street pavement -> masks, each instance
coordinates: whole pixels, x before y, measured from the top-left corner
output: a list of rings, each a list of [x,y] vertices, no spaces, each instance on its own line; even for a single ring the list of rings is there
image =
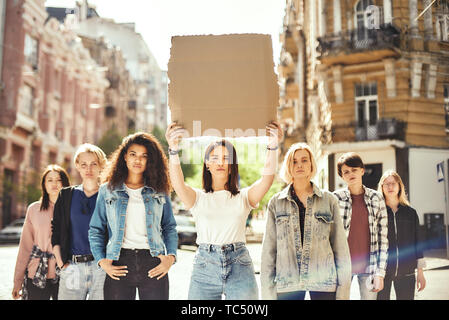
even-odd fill
[[[427,267],[424,272],[427,284],[426,288],[422,292],[416,293],[415,300],[449,300],[449,260],[443,257],[442,252],[431,252],[426,258]],[[169,296],[170,300],[183,300],[187,299],[188,291],[196,246],[183,246],[178,252],[178,262],[172,266],[169,272],[169,281],[170,285]],[[0,248],[0,300],[10,300],[13,284],[13,275],[18,249],[18,245],[2,245]],[[261,242],[265,227],[264,220],[252,219],[252,232],[249,232],[247,238],[247,247],[253,260],[257,280],[260,290],[260,276],[261,254],[262,249]],[[351,286],[351,291],[350,300],[360,300],[358,285],[356,279],[354,279]],[[394,299],[394,289],[392,289],[392,299]]]

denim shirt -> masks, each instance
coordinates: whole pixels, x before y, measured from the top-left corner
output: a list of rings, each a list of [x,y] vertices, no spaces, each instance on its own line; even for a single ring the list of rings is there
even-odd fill
[[[261,271],[262,299],[277,299],[277,293],[300,291],[313,291],[336,292],[336,299],[349,299],[351,279],[351,262],[349,249],[341,217],[337,198],[328,191],[321,190],[313,184],[313,195],[309,196],[307,200],[304,228],[304,243],[301,243],[301,236],[299,218],[299,210],[289,191],[291,184],[283,190],[272,197],[269,202],[266,230],[263,241]]]
[[[129,197],[126,191],[124,184],[111,191],[106,183],[101,186],[98,194],[96,206],[90,223],[89,234],[89,240],[92,253],[97,263],[102,259],[118,260],[124,236],[126,212]],[[151,187],[144,186],[142,190],[142,195],[145,207],[148,240],[150,248],[150,252],[153,257],[160,255],[174,255],[176,260],[178,237],[170,199],[165,193],[158,193]]]

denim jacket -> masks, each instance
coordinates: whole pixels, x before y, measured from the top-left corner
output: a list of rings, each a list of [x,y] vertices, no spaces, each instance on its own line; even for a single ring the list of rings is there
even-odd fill
[[[95,210],[91,219],[89,231],[89,240],[92,253],[97,263],[102,259],[107,259],[118,260],[124,236],[126,212],[129,197],[126,191],[124,184],[111,191],[107,183],[100,186]],[[170,254],[176,256],[178,237],[170,199],[165,193],[157,193],[153,188],[145,186],[142,191],[142,195],[145,207],[148,239],[151,254],[154,258],[161,254],[166,255]]]
[[[313,184],[313,195],[308,197],[306,208],[304,228],[304,243],[301,245],[301,237],[299,217],[299,209],[289,192],[291,184],[283,190],[272,197],[269,202],[266,232],[264,236],[262,252],[261,277],[262,299],[277,299],[277,293],[297,291],[312,291],[335,292],[337,299],[349,299],[351,279],[351,264],[349,248],[339,210],[337,198],[327,191],[321,190]]]

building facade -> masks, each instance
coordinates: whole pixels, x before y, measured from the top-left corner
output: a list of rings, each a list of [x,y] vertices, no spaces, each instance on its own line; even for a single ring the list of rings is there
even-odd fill
[[[84,0],[78,4],[78,8],[73,9],[77,14],[78,21],[76,30],[79,36],[95,39],[104,37],[110,43],[120,49],[126,61],[126,66],[135,83],[134,85],[136,94],[135,105],[136,120],[135,127],[137,131],[146,131],[151,132],[156,126],[165,131],[167,127],[167,73],[161,69],[144,39],[141,34],[136,32],[134,23],[118,23],[111,19],[103,18],[94,13],[94,9],[92,5],[88,4],[88,0]]]
[[[104,111],[104,122],[102,126],[103,131],[113,130],[121,136],[126,136],[130,132],[136,131],[136,90],[134,81],[126,67],[126,62],[120,48],[112,45],[103,37],[97,38],[89,38],[84,36],[80,36],[84,47],[89,50],[91,57],[96,61],[98,65],[104,67],[109,86],[105,89],[104,96],[104,103],[101,107]]]
[[[0,48],[1,52],[0,87],[0,174],[2,183],[0,183],[0,228],[15,218],[24,216],[27,204],[27,187],[46,165],[53,163],[60,164],[73,174],[72,165],[73,153],[78,145],[85,142],[94,143],[102,134],[103,115],[96,106],[103,105],[104,91],[109,85],[104,72],[90,56],[89,51],[83,47],[81,40],[70,29],[63,26],[55,19],[47,19],[44,0],[0,1],[0,12],[4,13],[0,22],[2,42]]]
[[[375,189],[383,172],[389,169],[395,169],[403,179],[412,204],[417,210],[423,224],[424,214],[445,213],[444,185],[437,180],[437,163],[449,158],[449,49],[449,5],[447,0],[317,0],[287,0],[284,28],[280,38],[283,45],[279,70],[282,84],[280,116],[287,128],[287,145],[297,141],[307,141],[315,151],[318,159],[317,181],[321,186],[332,190],[344,187],[344,183],[337,173],[336,162],[341,154],[351,151],[359,153],[367,166],[363,183]]]

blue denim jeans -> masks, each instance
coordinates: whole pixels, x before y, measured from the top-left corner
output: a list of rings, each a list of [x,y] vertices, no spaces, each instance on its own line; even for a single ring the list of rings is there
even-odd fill
[[[59,286],[58,300],[86,300],[87,298],[90,300],[104,300],[103,290],[106,273],[100,268],[94,260],[89,262],[85,262],[79,263],[71,262],[66,268],[62,270],[60,277]]]
[[[373,276],[369,274],[353,274],[353,277],[357,275],[360,293],[360,300],[377,300],[377,292],[373,292],[371,291],[373,286]]]
[[[248,251],[244,243],[235,243],[221,246],[220,245],[200,244],[195,256],[188,297],[189,300],[221,300],[223,294],[227,300],[258,300],[258,287],[254,273],[254,269],[252,261]]]

